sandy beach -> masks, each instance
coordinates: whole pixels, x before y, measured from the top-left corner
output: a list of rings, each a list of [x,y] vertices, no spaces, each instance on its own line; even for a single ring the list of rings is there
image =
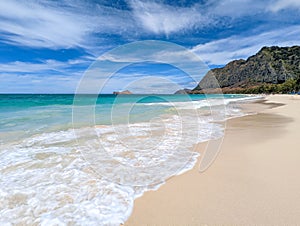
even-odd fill
[[[133,213],[125,225],[295,225],[300,223],[300,182],[298,175],[300,168],[300,154],[299,150],[300,144],[299,128],[300,122],[300,96],[293,96],[275,95],[266,97],[266,103],[281,103],[285,105],[275,107],[269,104],[256,103],[246,107],[249,110],[258,110],[259,114],[232,119],[228,121],[221,150],[215,162],[203,173],[198,172],[199,163],[191,170],[182,175],[171,178],[158,190],[145,193],[142,197],[135,200]],[[198,146],[200,153],[205,149],[205,143]]]

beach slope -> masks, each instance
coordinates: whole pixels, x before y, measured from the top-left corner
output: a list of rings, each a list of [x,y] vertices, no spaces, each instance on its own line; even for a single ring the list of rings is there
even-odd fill
[[[285,105],[270,109],[266,107],[258,114],[229,120],[227,124],[224,141],[219,156],[209,169],[202,173],[198,172],[199,163],[190,171],[182,175],[171,178],[159,190],[148,192],[135,201],[133,213],[125,225],[297,225],[300,221],[300,182],[299,178],[300,166],[300,96],[291,96],[276,95],[267,97],[267,102],[283,103]],[[205,143],[199,146],[200,153],[204,148]]]

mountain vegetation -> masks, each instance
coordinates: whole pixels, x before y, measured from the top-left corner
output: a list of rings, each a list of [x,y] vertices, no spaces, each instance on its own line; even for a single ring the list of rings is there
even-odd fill
[[[189,93],[211,93],[216,92],[217,88],[214,81],[216,78],[223,93],[283,93],[298,92],[300,89],[300,46],[286,47],[281,47],[273,46],[271,47],[264,47],[256,54],[250,57],[246,60],[236,60],[229,63],[223,67],[210,70],[200,82],[197,87]]]

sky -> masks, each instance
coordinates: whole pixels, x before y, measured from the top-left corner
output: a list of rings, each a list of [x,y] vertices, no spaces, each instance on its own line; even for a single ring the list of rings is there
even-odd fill
[[[64,0],[60,1],[48,0],[37,0],[19,1],[11,0],[9,1],[0,1],[0,93],[73,93],[77,91],[84,74],[89,70],[95,61],[116,48],[132,42],[150,40],[162,41],[175,44],[183,47],[194,54],[209,68],[220,67],[233,60],[240,59],[246,59],[257,52],[264,46],[285,46],[300,45],[300,0],[204,0],[200,1],[182,0],[175,1],[171,0],[144,1],[136,0],[118,0],[114,1],[104,0],[95,1],[81,0]],[[117,71],[105,85],[104,93],[109,93],[131,87],[133,92],[170,92],[178,88],[192,88],[198,81],[192,81],[186,72],[177,67],[159,62],[139,62],[143,52],[137,51],[135,56],[130,61],[122,59],[131,64]],[[176,85],[171,89],[165,89],[170,85],[162,79],[170,80]],[[206,74],[204,69],[196,79],[200,79]],[[116,57],[106,58],[106,61],[113,61]],[[152,85],[148,77],[154,77]],[[98,74],[101,81],[101,70]]]

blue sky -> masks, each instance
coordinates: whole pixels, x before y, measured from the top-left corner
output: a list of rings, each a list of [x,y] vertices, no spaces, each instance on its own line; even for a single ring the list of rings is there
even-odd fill
[[[198,55],[200,59],[210,67],[221,66],[235,59],[245,58],[256,53],[261,47],[275,45],[283,46],[300,45],[300,0],[218,0],[194,1],[185,0],[175,1],[146,1],[132,0],[124,1],[120,0],[112,1],[105,0],[93,1],[82,0],[44,1],[33,0],[23,1],[0,1],[0,93],[74,93],[83,74],[90,64],[107,51],[124,44],[136,41],[149,40],[159,40],[171,42],[181,45]],[[118,83],[113,80],[106,87],[106,92],[122,89],[122,78],[135,77],[143,78],[152,75],[169,78],[179,81],[180,86],[185,87],[192,84],[180,69],[160,64],[135,64],[122,70],[114,76]],[[141,84],[138,90],[147,90],[147,84]]]

